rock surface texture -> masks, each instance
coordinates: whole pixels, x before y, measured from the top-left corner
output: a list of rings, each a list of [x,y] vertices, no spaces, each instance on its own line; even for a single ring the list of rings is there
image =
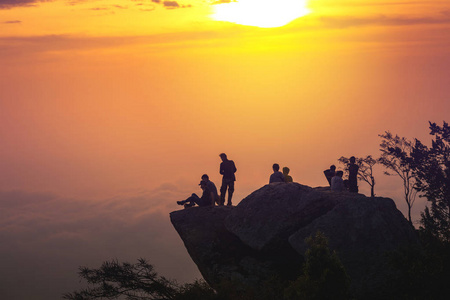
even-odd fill
[[[333,192],[326,188],[313,188],[296,183],[275,183],[265,186],[249,195],[235,207],[195,207],[173,212],[169,215],[173,225],[182,239],[191,257],[198,267],[205,280],[213,287],[223,280],[237,280],[243,284],[256,285],[276,275],[286,279],[294,279],[301,273],[301,267],[307,247],[305,239],[319,231],[323,232],[328,239],[330,248],[336,251],[352,281],[352,288],[356,296],[371,293],[375,296],[386,283],[387,273],[387,263],[386,252],[395,250],[403,244],[417,243],[417,237],[412,227],[397,208],[391,199],[377,197],[372,199],[360,194],[345,192]]]

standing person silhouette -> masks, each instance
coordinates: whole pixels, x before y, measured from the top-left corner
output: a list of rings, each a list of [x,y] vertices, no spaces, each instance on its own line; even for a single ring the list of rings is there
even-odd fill
[[[350,162],[348,166],[349,174],[348,183],[350,192],[358,193],[358,187],[357,178],[359,167],[355,162],[356,162],[356,158],[353,156],[351,157],[350,158]]]
[[[232,205],[232,197],[234,190],[234,183],[236,180],[235,173],[237,169],[233,160],[228,160],[226,153],[222,153],[219,155],[222,161],[219,172],[223,175],[222,181],[222,185],[220,189],[220,205],[224,205],[225,201],[225,195],[228,188],[228,196],[227,205],[230,206]]]

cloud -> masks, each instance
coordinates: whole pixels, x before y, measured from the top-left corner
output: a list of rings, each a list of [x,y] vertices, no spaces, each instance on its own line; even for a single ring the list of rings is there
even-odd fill
[[[43,2],[49,2],[46,0],[0,0],[0,9],[8,9],[13,7],[24,6],[33,6],[36,4],[34,3]]]
[[[10,9],[16,7],[33,6],[37,6],[38,3],[45,2],[51,2],[57,0],[0,0],[0,9]],[[152,0],[153,3],[159,4],[168,9],[185,8],[193,7],[189,4],[183,5],[179,4],[179,2],[170,0]],[[85,0],[74,0],[67,3],[70,5],[75,5],[85,2]],[[127,9],[127,6],[119,5],[111,5],[120,9]],[[139,6],[143,5],[142,1],[137,1],[133,0],[133,2],[139,2],[134,5]],[[155,9],[150,8],[148,9],[142,9],[146,11],[151,11]],[[96,10],[101,10],[97,8]]]
[[[10,20],[12,21],[8,21],[2,22],[5,24],[19,24],[23,22],[19,20]]]
[[[91,8],[88,10],[99,11],[109,10],[111,8],[103,7],[93,7],[95,8]]]
[[[185,8],[188,8],[193,6],[191,5],[181,5],[176,1],[164,0],[166,1],[160,0],[152,0],[153,3],[159,4],[163,6],[167,9]]]
[[[163,1],[163,3],[164,7],[169,8],[178,8],[181,6],[177,3],[179,2],[173,1]]]
[[[364,26],[378,25],[383,26],[403,26],[420,25],[443,24],[450,24],[450,14],[443,12],[437,16],[417,17],[413,17],[391,16],[381,15],[370,17],[361,18],[348,16],[344,17],[334,17],[322,16],[318,18],[326,25],[330,27],[339,28],[355,27]]]
[[[79,266],[98,267],[103,261],[116,258],[121,261],[135,262],[140,256],[148,259],[162,275],[182,281],[191,281],[200,276],[169,220],[169,212],[180,208],[174,201],[186,198],[189,192],[170,182],[150,191],[142,191],[133,195],[93,201],[93,200],[66,198],[51,194],[39,193],[32,193],[24,191],[0,191],[0,257],[8,257],[7,261],[3,262],[0,272],[0,288],[3,298],[11,300],[27,299],[46,300],[60,299],[62,294],[80,288],[77,273]]]
[[[217,39],[217,34],[212,31],[191,32],[187,31],[179,33],[167,33],[143,36],[105,37],[95,37],[68,35],[54,35],[34,36],[12,37],[0,37],[0,62],[10,62],[14,60],[22,61],[27,60],[36,55],[41,57],[48,54],[53,55],[56,53],[61,53],[66,51],[74,53],[77,51],[92,50],[126,47],[133,45],[149,45],[157,47],[161,47],[170,43],[172,46],[176,44],[183,48],[196,46],[200,43],[205,44],[210,44],[212,40]],[[233,37],[236,33],[236,31],[228,33],[224,33],[224,37]]]
[[[120,9],[127,9],[128,7],[127,6],[117,5],[113,5],[113,7]]]

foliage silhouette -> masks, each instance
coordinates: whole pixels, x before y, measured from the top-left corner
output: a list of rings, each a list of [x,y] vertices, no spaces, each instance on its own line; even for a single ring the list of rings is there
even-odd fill
[[[445,121],[442,127],[430,122],[430,134],[435,136],[430,149],[417,140],[413,149],[412,156],[414,160],[414,174],[417,180],[417,188],[430,203],[430,208],[427,207],[421,215],[422,230],[428,231],[428,233],[443,241],[450,242],[450,126]]]
[[[405,247],[389,254],[390,266],[393,270],[391,278],[389,278],[390,285],[386,287],[386,292],[390,299],[402,299],[407,300],[414,299],[418,300],[420,299],[429,300],[427,299],[442,300],[447,299],[450,292],[450,286],[447,281],[450,277],[450,243],[438,239],[427,232],[421,231],[419,235],[420,241],[420,246],[413,246]]]
[[[432,207],[427,207],[421,214],[421,225],[419,231],[420,246],[404,248],[390,254],[392,272],[391,286],[386,288],[391,299],[447,299],[450,292],[448,281],[450,277],[450,142],[450,126],[444,121],[442,127],[430,122],[430,134],[434,137],[430,148],[426,146],[416,138],[414,145],[403,138],[394,137],[388,132],[382,137],[394,144],[384,144],[384,149],[396,162],[396,166],[403,171],[405,190],[405,197],[407,197],[406,188],[411,188],[421,193],[420,197],[426,197]],[[415,194],[411,192],[410,197],[412,206]],[[405,146],[403,148],[395,146]]]
[[[399,137],[398,135],[393,136],[388,130],[383,134],[379,135],[382,139],[380,146],[381,156],[378,161],[389,170],[384,173],[387,175],[397,175],[402,179],[403,183],[404,198],[408,208],[408,220],[412,225],[411,210],[415,201],[417,193],[416,179],[413,173],[413,167],[414,163],[411,154],[413,150],[412,142],[403,137]]]
[[[306,240],[310,247],[306,253],[306,260],[303,273],[290,287],[286,289],[285,295],[287,300],[318,300],[325,299],[346,300],[350,299],[350,280],[340,260],[335,252],[331,252],[328,246],[328,240],[321,232],[317,232],[315,236],[311,236]]]
[[[136,264],[132,264],[125,262],[121,264],[116,260],[104,262],[99,269],[90,269],[86,267],[80,267],[79,276],[86,280],[89,286],[88,288],[77,292],[69,293],[64,295],[64,299],[80,300],[99,299],[118,299],[123,296],[126,300],[148,299],[169,300],[174,299],[180,288],[175,282],[160,276],[154,271],[154,267],[141,257]]]

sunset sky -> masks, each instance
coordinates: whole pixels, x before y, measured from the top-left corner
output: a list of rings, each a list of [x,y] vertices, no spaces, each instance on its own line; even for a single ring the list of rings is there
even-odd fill
[[[200,275],[170,223],[169,213],[180,208],[174,203],[200,190],[197,183],[204,172],[220,187],[219,154],[224,151],[237,165],[235,204],[253,191],[267,184],[273,162],[290,168],[294,181],[311,186],[323,186],[327,183],[322,172],[337,160],[341,156],[379,156],[380,134],[387,130],[409,139],[418,138],[426,144],[430,142],[428,122],[450,121],[450,2],[446,0],[243,0],[236,2],[189,0],[184,1],[142,0],[0,0],[0,243],[0,298],[14,300],[52,300],[80,286],[76,273],[79,265],[95,267],[112,258],[133,262],[140,257],[147,258],[162,275],[184,282],[191,282]],[[392,198],[405,215],[400,179],[385,176],[381,167],[377,166],[375,194]],[[418,199],[413,209],[414,220],[418,220],[426,201]],[[360,182],[360,191],[368,196],[369,187]]]

